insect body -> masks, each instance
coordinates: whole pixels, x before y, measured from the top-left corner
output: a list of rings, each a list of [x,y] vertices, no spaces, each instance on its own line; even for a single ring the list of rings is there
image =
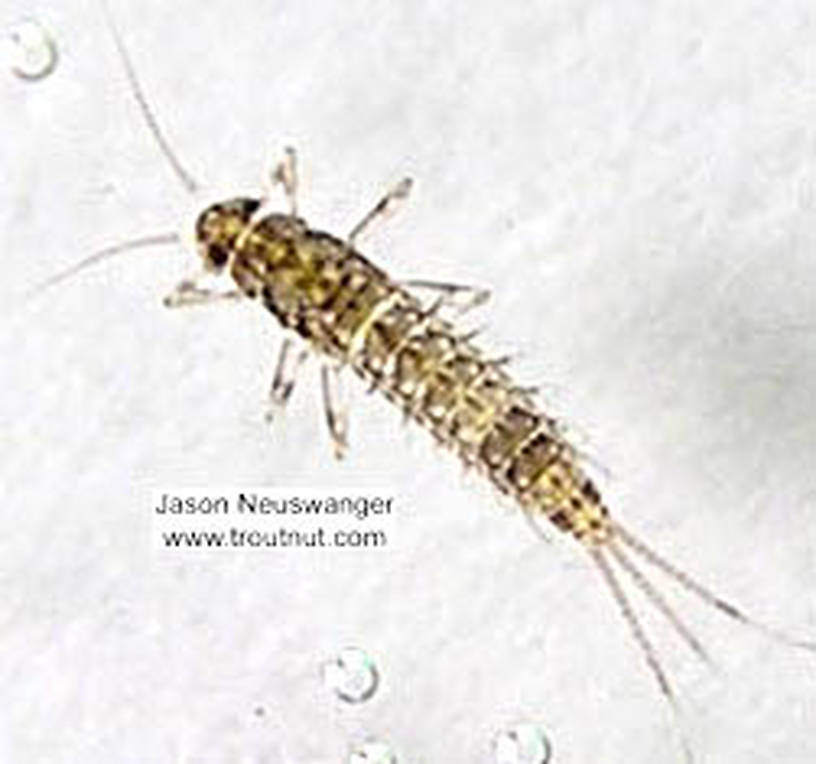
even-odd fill
[[[610,590],[664,697],[677,709],[672,685],[639,621],[615,570],[622,570],[700,659],[709,660],[704,648],[634,561],[653,566],[721,613],[787,643],[815,651],[814,642],[797,641],[754,620],[698,583],[613,519],[591,479],[584,472],[578,454],[552,419],[538,407],[528,389],[518,386],[505,369],[505,359],[492,359],[474,344],[472,335],[461,333],[439,310],[464,295],[468,306],[484,301],[485,292],[452,285],[396,281],[367,260],[356,248],[357,239],[370,224],[408,194],[410,181],[404,180],[383,197],[346,239],[311,229],[297,213],[295,156],[291,149],[272,177],[283,185],[291,208],[288,213],[270,212],[267,199],[238,198],[209,206],[198,218],[195,234],[205,272],[230,276],[236,287],[216,293],[189,279],[180,283],[164,302],[175,307],[222,299],[252,298],[259,301],[323,359],[322,384],[327,420],[338,456],[346,449],[346,419],[335,388],[339,371],[348,366],[371,387],[379,391],[469,465],[484,474],[501,491],[514,499],[531,522],[546,520],[579,542],[588,552]],[[271,399],[275,409],[287,403],[303,353],[288,339],[283,346],[272,384]],[[192,190],[196,185],[170,152],[150,111],[118,33],[112,28],[126,72],[148,125],[185,186]],[[178,237],[164,236],[141,239],[91,256],[68,272],[130,247],[174,242]],[[439,298],[428,308],[411,287],[432,288]]]
[[[592,482],[582,474],[574,451],[558,434],[554,420],[539,412],[527,393],[502,369],[503,364],[491,360],[450,323],[437,316],[436,306],[426,310],[420,300],[341,239],[309,228],[301,218],[276,213],[254,219],[262,203],[251,199],[237,199],[210,207],[198,218],[197,239],[208,271],[228,271],[244,295],[261,300],[283,325],[301,335],[315,350],[352,369],[467,462],[483,471],[499,489],[513,496],[529,513],[540,514],[585,543],[603,544],[609,532],[606,510]]]
[[[230,274],[242,295],[259,300],[288,328],[296,332],[331,365],[324,366],[324,392],[327,388],[328,370],[349,367],[465,462],[485,475],[499,490],[513,498],[531,521],[546,520],[581,543],[599,568],[667,701],[676,709],[675,694],[655,650],[644,631],[612,565],[617,564],[702,661],[710,660],[703,646],[632,559],[630,553],[658,569],[723,614],[784,641],[813,650],[814,644],[796,641],[757,622],[698,583],[653,550],[612,518],[592,480],[584,473],[576,450],[566,441],[555,420],[540,410],[526,389],[517,385],[505,370],[505,359],[493,360],[439,314],[444,297],[428,308],[407,288],[370,263],[354,246],[356,236],[394,201],[408,193],[408,180],[386,195],[347,240],[311,229],[296,213],[293,151],[275,174],[286,186],[292,212],[267,214],[260,200],[241,198],[211,206],[197,219],[196,238],[207,271]],[[332,411],[331,396],[326,396],[328,421],[340,453],[345,447],[345,419]],[[185,281],[168,303],[183,304],[191,288]],[[285,345],[278,368],[283,369],[292,346]],[[450,293],[467,288],[438,285],[439,291]],[[291,391],[292,380],[283,389]]]

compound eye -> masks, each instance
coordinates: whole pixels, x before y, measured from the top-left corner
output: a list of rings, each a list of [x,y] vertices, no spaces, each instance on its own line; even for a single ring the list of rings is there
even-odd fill
[[[219,270],[226,266],[229,259],[229,254],[228,250],[219,244],[215,243],[208,243],[206,250],[206,258],[209,264],[215,269]]]
[[[261,204],[261,200],[251,199],[242,200],[243,210],[244,215],[247,220],[260,208]]]
[[[214,205],[213,210],[222,215],[227,215],[234,216],[247,223],[261,206],[261,201],[256,199],[246,198],[237,198],[224,203]]]

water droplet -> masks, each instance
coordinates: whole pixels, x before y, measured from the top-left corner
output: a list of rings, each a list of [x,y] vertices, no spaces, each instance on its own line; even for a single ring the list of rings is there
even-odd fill
[[[335,658],[324,663],[322,669],[324,684],[330,689],[341,699],[350,703],[358,703],[366,701],[373,696],[379,684],[379,673],[371,657],[363,650],[353,647],[349,647],[340,651]]]
[[[546,764],[550,760],[552,749],[548,738],[541,727],[535,724],[523,723],[514,726],[498,734],[494,740],[495,764]]]
[[[348,764],[397,764],[397,759],[391,747],[386,743],[374,740],[370,740],[361,744],[353,749],[348,759]]]
[[[53,71],[57,62],[57,49],[54,40],[44,28],[37,22],[33,20],[22,20],[9,27],[2,45],[3,58],[8,61],[8,65],[14,74],[23,79],[35,80],[45,77]]]

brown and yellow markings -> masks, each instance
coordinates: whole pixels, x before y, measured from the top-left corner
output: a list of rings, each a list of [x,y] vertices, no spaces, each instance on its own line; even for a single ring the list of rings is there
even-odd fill
[[[760,622],[712,592],[613,519],[575,450],[555,423],[505,369],[507,359],[493,359],[473,343],[474,335],[460,330],[444,314],[448,308],[460,313],[485,301],[485,290],[434,282],[398,282],[366,259],[357,248],[357,241],[371,224],[383,217],[408,195],[412,181],[404,179],[381,198],[345,238],[313,229],[297,213],[296,153],[289,148],[271,178],[283,187],[290,208],[284,213],[270,211],[268,198],[237,198],[211,205],[198,216],[195,232],[204,275],[229,278],[233,284],[223,291],[205,287],[201,276],[182,281],[164,300],[172,308],[236,299],[256,299],[297,338],[284,340],[270,390],[270,413],[282,408],[290,397],[302,360],[308,352],[322,358],[321,379],[326,420],[336,455],[342,456],[347,448],[347,415],[336,386],[341,370],[348,368],[470,466],[482,473],[501,491],[516,500],[524,516],[534,522],[545,520],[580,542],[598,568],[663,695],[675,712],[679,709],[671,682],[623,587],[617,571],[621,570],[702,661],[710,660],[702,645],[639,566],[652,566],[720,613],[782,642],[816,653],[815,642],[797,640]],[[182,183],[192,192],[197,185],[167,146],[146,101],[117,30],[110,24],[132,88],[149,127]],[[48,282],[53,283],[91,264],[127,249],[179,242],[175,233],[141,238],[97,252]],[[414,293],[420,288],[436,296],[430,307]],[[691,759],[690,747],[681,733],[686,759]]]

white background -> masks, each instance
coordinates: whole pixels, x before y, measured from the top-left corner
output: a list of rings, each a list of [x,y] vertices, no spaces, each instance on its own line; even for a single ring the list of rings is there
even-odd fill
[[[3,255],[0,590],[0,760],[11,762],[230,762],[319,764],[342,761],[352,744],[370,735],[390,740],[403,762],[490,762],[492,736],[510,722],[539,720],[550,731],[559,764],[680,762],[671,716],[583,550],[567,540],[544,545],[509,506],[376,397],[349,380],[352,450],[344,463],[334,464],[323,428],[312,363],[283,422],[270,431],[262,421],[263,403],[281,335],[273,321],[254,305],[167,312],[160,298],[197,265],[193,253],[171,249],[132,253],[25,301],[20,293],[102,245],[187,225],[195,206],[173,178],[143,125],[96,2],[4,0],[0,22],[34,15],[52,28],[62,52],[56,73],[36,84],[0,72],[0,249]],[[816,636],[816,501],[814,392],[816,384],[816,7],[806,0],[756,1],[347,2],[119,2],[112,8],[155,110],[177,151],[216,196],[259,192],[264,173],[288,142],[300,149],[303,211],[313,226],[344,234],[388,185],[409,173],[417,182],[409,204],[365,241],[364,252],[397,277],[431,278],[490,286],[494,300],[477,317],[497,353],[520,350],[519,379],[545,385],[545,399],[589,457],[613,512],[685,568],[766,621],[801,635]],[[816,656],[775,644],[680,595],[676,601],[724,669],[713,674],[700,667],[658,618],[646,619],[680,693],[685,725],[700,762],[803,763],[816,759]],[[224,484],[386,488],[400,499],[387,550],[158,555],[151,541],[150,496],[165,486]],[[384,675],[380,692],[362,707],[345,707],[323,691],[319,663],[348,643],[369,649]]]

